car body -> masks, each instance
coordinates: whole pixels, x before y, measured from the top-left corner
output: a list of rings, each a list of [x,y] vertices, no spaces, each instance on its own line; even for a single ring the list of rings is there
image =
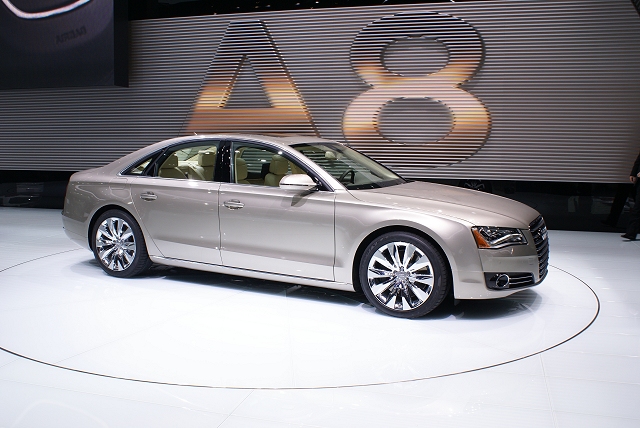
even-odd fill
[[[547,273],[548,242],[545,224],[538,211],[518,202],[482,192],[438,184],[406,181],[371,159],[337,142],[306,136],[270,136],[223,134],[180,137],[148,146],[100,168],[79,172],[70,177],[63,214],[64,231],[71,239],[93,251],[102,268],[111,275],[125,277],[141,273],[153,263],[351,291],[362,290],[373,305],[387,314],[403,317],[420,317],[439,305],[452,288],[455,299],[485,299],[503,297],[541,282]]]

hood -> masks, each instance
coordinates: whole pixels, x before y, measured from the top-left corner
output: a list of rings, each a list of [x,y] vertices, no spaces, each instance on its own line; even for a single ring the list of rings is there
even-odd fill
[[[435,215],[452,217],[466,221],[474,225],[483,226],[511,227],[523,229],[527,229],[532,221],[540,215],[536,210],[522,203],[506,198],[478,191],[445,185],[422,182],[411,182],[403,184],[376,189],[360,190],[351,190],[351,195],[364,202],[385,205],[402,209],[416,210]]]

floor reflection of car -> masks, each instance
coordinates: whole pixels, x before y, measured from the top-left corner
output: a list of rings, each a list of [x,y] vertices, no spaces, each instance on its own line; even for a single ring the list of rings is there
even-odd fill
[[[63,214],[64,229],[70,238],[93,251],[101,267],[111,276],[128,277],[141,274],[154,263],[351,291],[362,290],[371,304],[386,314],[402,317],[419,317],[435,309],[452,290],[456,299],[486,299],[506,296],[539,283],[547,274],[548,244],[545,223],[537,211],[521,203],[482,192],[429,183],[407,181],[366,156],[342,144],[318,138],[298,136],[204,135],[172,139],[146,147],[103,167],[73,174],[68,185]]]

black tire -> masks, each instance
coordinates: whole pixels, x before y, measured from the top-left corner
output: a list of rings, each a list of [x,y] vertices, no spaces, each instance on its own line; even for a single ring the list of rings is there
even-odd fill
[[[359,266],[359,279],[362,290],[371,304],[379,310],[389,315],[404,318],[417,318],[425,315],[439,306],[448,294],[450,281],[446,262],[440,251],[432,244],[419,236],[405,232],[392,232],[380,236],[369,244],[362,255]],[[396,254],[395,260],[392,251]]]
[[[148,254],[143,234],[135,218],[125,211],[115,209],[106,211],[98,217],[91,232],[91,244],[95,258],[103,270],[110,275],[123,278],[136,276],[147,270],[152,264]]]

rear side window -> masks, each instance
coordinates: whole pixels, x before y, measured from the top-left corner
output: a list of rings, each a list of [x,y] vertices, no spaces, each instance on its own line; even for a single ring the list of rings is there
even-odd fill
[[[177,146],[171,147],[162,152],[158,152],[142,160],[123,172],[124,175],[147,176],[164,178],[207,181],[213,181],[218,153],[218,141],[199,141],[197,142],[191,142]]]
[[[127,175],[142,175],[144,171],[151,162],[153,159],[153,157],[150,157],[139,164],[131,168],[127,171],[124,173]]]
[[[156,176],[161,178],[184,179],[206,181],[213,181],[215,170],[217,151],[217,143],[211,142],[204,142],[197,145],[182,146],[170,149],[158,161],[159,166],[156,170]]]

